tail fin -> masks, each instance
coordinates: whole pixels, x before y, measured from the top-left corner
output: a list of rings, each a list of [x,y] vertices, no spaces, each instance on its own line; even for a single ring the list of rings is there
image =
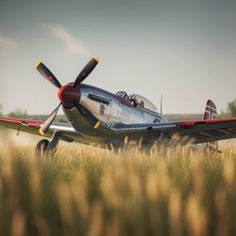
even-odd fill
[[[206,104],[205,112],[203,118],[203,120],[209,120],[216,119],[217,117],[217,110],[216,106],[214,102],[210,100],[208,100]],[[221,153],[218,148],[218,142],[216,141],[214,142],[209,142],[206,144],[205,151],[207,151],[211,153],[217,152]]]
[[[216,106],[214,102],[210,100],[208,100],[206,105],[205,112],[203,118],[203,120],[209,120],[216,119],[217,117],[217,110]]]

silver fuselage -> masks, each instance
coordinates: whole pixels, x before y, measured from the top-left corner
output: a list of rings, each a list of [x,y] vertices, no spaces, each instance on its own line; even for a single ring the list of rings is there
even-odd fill
[[[109,127],[116,123],[130,124],[153,123],[162,123],[166,121],[157,113],[141,107],[139,106],[135,107],[126,99],[117,95],[93,86],[82,84],[81,83],[80,88],[81,97],[79,103],[87,109],[100,121],[105,124]],[[80,113],[76,107],[69,109],[63,108],[64,112],[73,128],[82,136],[80,142],[86,143],[86,138],[89,143],[100,143],[104,142],[106,143],[115,141],[111,140],[118,137],[104,137],[104,135],[100,135],[82,118]]]

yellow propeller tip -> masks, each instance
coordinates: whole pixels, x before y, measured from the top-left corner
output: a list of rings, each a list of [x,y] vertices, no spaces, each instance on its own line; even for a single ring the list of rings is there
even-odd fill
[[[98,121],[97,121],[93,128],[96,129],[100,126],[100,122]]]
[[[36,69],[41,63],[41,61],[37,61],[35,65]]]
[[[40,127],[39,131],[40,135],[44,136],[46,134]]]
[[[98,63],[99,61],[100,60],[98,56],[93,56],[93,60],[94,58]]]

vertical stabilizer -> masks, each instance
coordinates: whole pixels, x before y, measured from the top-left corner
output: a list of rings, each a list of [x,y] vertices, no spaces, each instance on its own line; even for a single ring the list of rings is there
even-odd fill
[[[217,117],[217,110],[216,106],[214,102],[210,100],[208,100],[206,104],[205,113],[204,112],[203,120],[209,120],[216,119]]]
[[[203,120],[209,120],[216,119],[217,117],[217,110],[216,106],[214,102],[210,100],[208,100],[206,104],[206,106],[205,111],[203,116]],[[206,145],[205,151],[206,149],[206,151],[214,153],[215,152],[221,152],[218,149],[218,143],[217,141],[215,142],[208,142]]]

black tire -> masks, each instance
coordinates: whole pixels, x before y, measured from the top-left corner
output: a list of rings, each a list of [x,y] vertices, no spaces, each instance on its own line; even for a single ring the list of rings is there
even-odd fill
[[[45,157],[49,143],[50,142],[46,139],[43,139],[39,141],[36,146],[35,153],[35,159],[38,160],[43,159]]]
[[[47,148],[46,152],[45,157],[51,159],[55,159],[55,155],[57,150],[56,148],[50,149],[51,148]]]

